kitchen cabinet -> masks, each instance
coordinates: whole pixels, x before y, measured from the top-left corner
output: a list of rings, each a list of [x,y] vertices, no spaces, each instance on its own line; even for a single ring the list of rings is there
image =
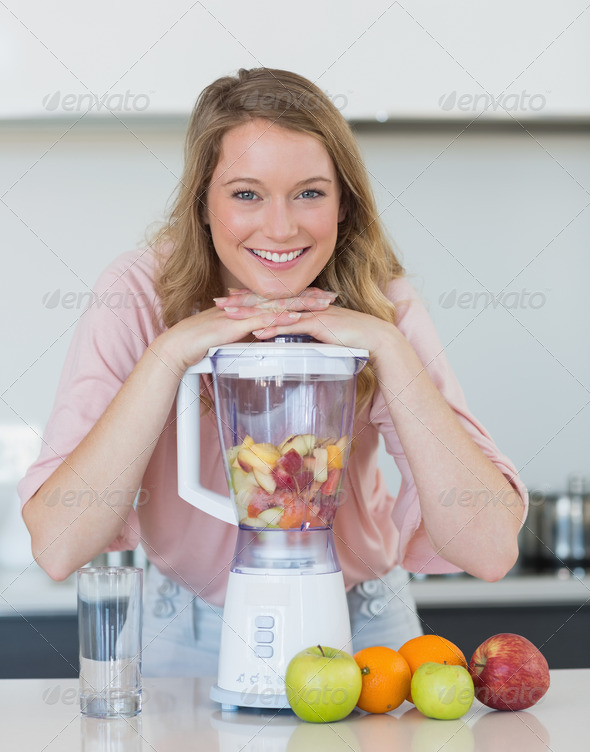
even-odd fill
[[[493,634],[510,632],[522,635],[539,647],[551,669],[590,668],[590,644],[587,639],[590,632],[590,606],[568,605],[555,605],[485,606],[423,607],[418,610],[425,633],[434,633],[442,635],[460,646],[468,661],[476,647]]]
[[[78,677],[79,666],[77,620],[76,614],[46,614],[31,616],[8,616],[0,617],[0,679],[17,678],[33,678]]]

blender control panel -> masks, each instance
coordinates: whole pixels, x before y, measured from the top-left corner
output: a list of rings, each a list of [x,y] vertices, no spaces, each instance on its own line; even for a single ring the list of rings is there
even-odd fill
[[[254,623],[256,630],[254,634],[255,650],[257,656],[261,658],[271,658],[274,652],[272,645],[275,636],[273,630],[275,626],[275,620],[273,616],[269,615],[258,615],[255,619]]]

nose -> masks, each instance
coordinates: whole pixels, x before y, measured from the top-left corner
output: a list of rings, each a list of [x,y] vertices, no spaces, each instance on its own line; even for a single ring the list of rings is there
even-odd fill
[[[295,213],[285,201],[280,200],[270,201],[265,210],[263,225],[263,232],[268,238],[276,243],[283,243],[297,235],[298,229],[298,224],[296,220]]]

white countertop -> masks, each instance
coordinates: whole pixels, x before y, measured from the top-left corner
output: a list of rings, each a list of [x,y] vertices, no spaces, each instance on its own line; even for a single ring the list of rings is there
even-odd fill
[[[425,579],[412,579],[410,586],[418,607],[437,606],[470,606],[503,605],[512,606],[566,604],[577,605],[590,604],[590,577],[561,579],[556,576],[519,576],[513,575],[495,583],[487,583],[468,576],[430,576]],[[0,617],[23,615],[75,614],[76,610],[76,575],[63,582],[54,582],[35,564],[21,571],[0,572]]]
[[[25,616],[53,614],[75,613],[77,608],[76,577],[73,576],[62,582],[55,582],[39,568],[35,563],[23,570],[7,571],[0,571],[0,617],[16,616],[21,615]]]
[[[579,605],[590,603],[590,577],[579,578],[570,575],[566,578],[561,578],[556,575],[512,575],[493,583],[482,581],[465,575],[455,576],[438,576],[434,575],[422,580],[412,580],[410,587],[418,606],[475,606],[496,605],[519,606],[570,604]]]
[[[537,705],[525,711],[515,712],[491,711],[476,700],[468,713],[458,721],[438,721],[426,718],[407,702],[387,715],[369,715],[356,710],[347,718],[335,724],[303,723],[289,711],[260,711],[245,709],[234,712],[222,712],[209,698],[210,679],[145,679],[144,684],[144,708],[140,715],[130,719],[101,720],[81,718],[78,708],[77,680],[0,680],[0,707],[2,711],[2,749],[26,752],[182,752],[190,750],[209,752],[306,752],[313,750],[336,752],[429,752],[436,750],[447,752],[568,752],[585,748],[587,733],[588,693],[590,689],[590,669],[551,671],[551,687]]]

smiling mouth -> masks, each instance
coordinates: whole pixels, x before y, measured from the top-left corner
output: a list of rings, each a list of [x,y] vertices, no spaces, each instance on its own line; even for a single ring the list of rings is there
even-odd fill
[[[294,251],[284,252],[276,252],[256,249],[248,248],[251,253],[259,258],[276,263],[285,263],[294,260],[303,254],[310,247],[305,247]]]

